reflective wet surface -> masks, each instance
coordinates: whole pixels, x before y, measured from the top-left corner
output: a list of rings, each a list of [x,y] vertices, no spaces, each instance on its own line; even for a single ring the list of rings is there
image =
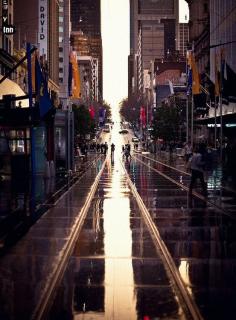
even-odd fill
[[[159,248],[155,246],[153,239],[143,219],[135,197],[132,194],[120,160],[122,137],[117,133],[120,129],[118,121],[114,127],[109,143],[114,142],[116,146],[114,158],[108,157],[105,168],[66,267],[65,272],[59,284],[46,319],[144,319],[191,319],[180,296],[175,283],[164,261]],[[132,161],[123,164],[148,210],[156,227],[172,258],[184,284],[201,313],[203,319],[209,320],[234,319],[236,311],[236,234],[235,195],[234,191],[222,187],[217,171],[208,176],[208,195],[206,199],[188,195],[188,191],[181,187],[189,185],[189,175],[152,161],[153,155],[133,155]],[[95,163],[77,183],[63,196],[57,200],[29,231],[25,237],[9,250],[5,255],[0,257],[0,319],[31,319],[42,297],[47,294],[47,289],[55,270],[65,254],[65,249],[77,222],[88,194],[105,158],[104,157]],[[184,170],[181,163],[169,163],[157,157],[154,159]],[[196,192],[202,193],[197,187]]]
[[[153,162],[145,157],[146,167],[137,160],[144,158],[140,155],[134,160],[130,167],[130,175],[152,216],[164,242],[167,246],[178,268],[183,280],[198,306],[204,319],[229,319],[234,318],[235,311],[236,281],[235,269],[236,261],[236,235],[235,194],[214,184],[214,190],[208,187],[208,198],[204,201],[195,197],[190,197],[187,191],[180,188],[174,183],[166,179],[152,169],[153,167],[175,180],[180,182],[182,174],[163,166],[159,164],[153,164]],[[184,185],[189,185],[189,176],[185,176],[183,180],[185,179]],[[226,196],[230,201],[230,205],[226,206],[225,201]],[[224,209],[224,212],[215,207],[214,204]]]
[[[108,162],[104,172],[99,183],[98,188],[83,226],[55,300],[49,318],[57,319],[62,313],[69,319],[187,319],[176,296],[174,286],[168,275],[164,265],[141,216],[140,211],[128,185],[126,177],[119,160],[119,155],[116,155],[113,163]]]

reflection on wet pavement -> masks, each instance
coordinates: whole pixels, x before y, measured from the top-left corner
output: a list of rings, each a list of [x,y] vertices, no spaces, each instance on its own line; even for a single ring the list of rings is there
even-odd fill
[[[71,319],[107,319],[111,320],[140,319],[187,319],[174,292],[174,288],[157,250],[140,214],[140,211],[128,185],[126,177],[119,160],[119,150],[115,155],[113,166],[109,161],[99,183],[97,191],[94,197],[68,265],[50,313],[50,319],[56,319],[61,314],[65,314]]]
[[[135,182],[136,187],[153,218],[163,240],[172,256],[184,282],[200,310],[204,319],[230,319],[234,318],[236,307],[234,301],[236,294],[236,279],[235,275],[236,255],[236,223],[235,216],[229,213],[234,211],[234,198],[228,201],[229,205],[227,209],[228,215],[216,208],[210,203],[194,197],[189,197],[188,193],[163,177],[155,171],[145,174],[145,166],[137,161],[133,160],[133,167],[135,168],[130,175],[131,179]],[[158,164],[158,169],[165,173],[173,179],[179,181],[179,173],[174,172]],[[224,202],[224,210],[225,208],[225,198],[219,196],[214,201],[214,203]],[[223,194],[230,194],[224,189]],[[212,199],[211,190],[208,196]]]

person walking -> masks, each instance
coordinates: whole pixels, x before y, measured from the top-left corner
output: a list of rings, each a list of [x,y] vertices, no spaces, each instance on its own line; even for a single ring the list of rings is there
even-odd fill
[[[104,155],[106,155],[108,150],[108,146],[107,142],[105,142],[104,149]]]
[[[194,187],[197,180],[199,179],[201,183],[202,190],[205,196],[207,193],[207,189],[206,184],[204,180],[204,170],[205,162],[203,158],[203,156],[200,152],[199,148],[195,147],[193,153],[192,157],[189,160],[189,166],[191,170],[191,179],[189,189],[190,196],[192,194],[192,190]]]
[[[113,142],[111,145],[111,161],[113,162],[114,161],[114,157],[115,145]]]
[[[184,153],[185,161],[187,164],[189,160],[192,155],[192,152],[191,143],[188,142],[188,144],[187,142],[184,148],[185,154]]]
[[[113,142],[111,145],[111,154],[114,154],[115,148],[115,144]]]

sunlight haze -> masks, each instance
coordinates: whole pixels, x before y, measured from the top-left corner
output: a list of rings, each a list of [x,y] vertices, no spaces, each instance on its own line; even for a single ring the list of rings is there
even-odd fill
[[[103,90],[104,100],[113,106],[118,105],[120,101],[128,96],[128,56],[130,51],[129,46],[130,41],[129,12],[129,0],[101,0],[101,22],[102,30],[103,52]],[[188,10],[188,6],[185,0],[179,0],[179,16],[180,22],[187,22],[189,17]],[[187,14],[187,20],[185,19]]]

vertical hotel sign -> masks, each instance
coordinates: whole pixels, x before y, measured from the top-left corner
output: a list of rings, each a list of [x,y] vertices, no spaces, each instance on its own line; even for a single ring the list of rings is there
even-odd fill
[[[38,38],[39,48],[40,56],[46,55],[45,56],[46,60],[47,58],[47,41],[48,35],[47,37],[48,31],[48,4],[47,6],[48,0],[39,0],[39,13]]]
[[[7,35],[11,35],[15,33],[15,26],[9,24],[8,19],[8,0],[2,0],[2,30],[3,34]]]

